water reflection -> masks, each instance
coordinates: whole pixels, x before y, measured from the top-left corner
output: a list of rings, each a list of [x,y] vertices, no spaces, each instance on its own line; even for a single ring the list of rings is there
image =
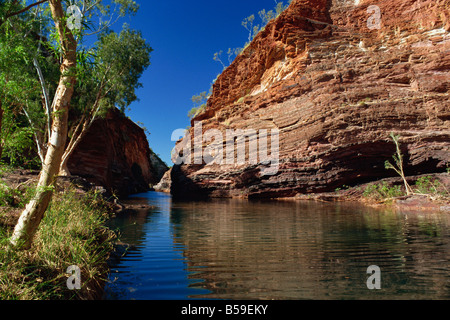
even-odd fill
[[[136,244],[137,250],[126,257],[116,269],[118,289],[132,288],[136,291],[114,298],[134,299],[182,299],[187,298],[252,299],[448,299],[450,295],[450,272],[449,254],[450,248],[449,215],[398,214],[370,209],[359,205],[304,202],[252,202],[237,200],[217,200],[206,202],[172,202],[169,196],[151,192],[142,200],[157,205],[158,209],[132,216],[121,218],[123,241]],[[366,288],[367,268],[371,265],[378,265],[382,272],[382,289],[373,291]],[[131,283],[122,284],[123,280]]]

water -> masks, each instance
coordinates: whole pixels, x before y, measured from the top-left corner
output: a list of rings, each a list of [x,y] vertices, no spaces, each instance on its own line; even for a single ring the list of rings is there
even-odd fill
[[[166,194],[153,192],[135,197],[134,202],[150,203],[157,208],[119,217],[110,222],[111,227],[121,231],[121,240],[134,246],[125,257],[111,266],[110,282],[106,288],[105,299],[138,300],[236,299],[450,299],[450,214],[401,214],[371,209],[359,205],[306,202],[251,202],[243,200],[216,200],[205,202],[175,202]],[[381,268],[381,290],[369,290],[366,283],[369,276],[366,268],[375,264]]]

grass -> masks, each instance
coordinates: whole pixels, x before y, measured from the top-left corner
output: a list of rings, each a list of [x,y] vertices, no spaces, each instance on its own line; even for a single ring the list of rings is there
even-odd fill
[[[0,206],[4,207],[5,206],[13,206],[15,201],[15,190],[14,190],[10,188],[0,180]]]
[[[33,247],[27,251],[19,251],[12,248],[9,244],[9,238],[12,231],[0,225],[0,300],[63,300],[96,298],[96,294],[102,285],[107,273],[107,266],[106,262],[113,248],[114,234],[103,225],[108,217],[108,211],[106,206],[97,194],[93,193],[81,195],[73,189],[64,193],[56,194],[41,224],[33,243]],[[81,270],[82,289],[77,291],[68,290],[66,282],[69,276],[66,272],[67,268],[73,265],[78,266]]]

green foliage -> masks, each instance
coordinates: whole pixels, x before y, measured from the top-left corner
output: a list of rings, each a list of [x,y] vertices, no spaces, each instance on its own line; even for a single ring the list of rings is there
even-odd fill
[[[372,184],[367,187],[364,191],[363,196],[377,201],[382,201],[393,198],[400,197],[407,195],[404,188],[399,185],[390,185],[385,181],[377,184]],[[414,194],[417,194],[431,196],[434,198],[447,198],[449,195],[449,193],[445,186],[438,179],[434,179],[430,176],[426,176],[424,177],[420,177],[412,188],[414,190]]]
[[[198,106],[203,104],[205,103],[207,98],[207,93],[205,92],[203,92],[197,95],[194,95],[191,99],[194,104],[194,105]]]
[[[445,186],[441,183],[439,179],[434,179],[430,176],[426,176],[424,177],[420,177],[416,182],[414,186],[414,191],[419,194],[428,195],[436,195],[440,196],[447,197],[449,196],[449,192]]]
[[[259,25],[255,26],[254,27],[255,15],[253,14],[244,19],[241,23],[241,24],[249,33],[248,38],[248,42],[252,42],[251,41],[256,35],[259,29]]]
[[[193,107],[188,113],[188,117],[191,119],[195,118],[195,117],[206,109],[206,104],[204,104],[198,107]]]
[[[146,42],[140,31],[131,30],[127,24],[124,24],[122,31],[118,34],[113,32],[102,34],[96,46],[96,57],[95,64],[98,68],[96,78],[99,79],[106,77],[108,81],[104,89],[108,93],[102,103],[106,106],[116,106],[123,111],[133,102],[137,100],[135,89],[142,87],[139,79],[150,64],[150,54],[153,50]]]
[[[439,184],[441,183],[437,179],[433,181],[431,180],[432,178],[428,176],[426,177],[421,177],[416,181],[415,188],[418,193],[424,194],[433,193],[437,192]]]
[[[397,185],[391,186],[386,182],[385,181],[380,184],[372,184],[367,187],[364,192],[363,195],[365,197],[380,201],[382,200],[399,197],[404,196],[405,194],[401,186]]]
[[[1,26],[0,37],[0,106],[3,110],[3,115],[0,135],[3,152],[2,156],[5,161],[17,166],[35,167],[40,161],[37,155],[35,143],[45,130],[46,123],[45,108],[42,107],[43,95],[37,71],[37,67],[48,81],[45,88],[50,92],[55,90],[59,71],[57,65],[43,48],[45,48],[42,34],[48,31],[45,25],[47,19],[37,11],[34,16],[27,14],[21,15],[21,19],[16,18],[9,20]]]
[[[135,89],[140,87],[139,79],[143,72],[149,65],[149,55],[151,50],[139,32],[131,30],[126,24],[118,35],[109,28],[119,17],[135,14],[139,6],[133,0],[74,0],[72,1],[58,1],[54,4],[43,1],[26,8],[27,1],[13,1],[8,4],[0,3],[0,94],[1,148],[10,164],[16,165],[25,158],[35,141],[40,160],[44,159],[45,151],[42,147],[47,146],[52,125],[64,132],[67,127],[66,119],[61,116],[69,105],[71,123],[82,123],[83,133],[86,126],[83,119],[94,120],[96,116],[108,108],[115,106],[123,110],[137,99]],[[83,18],[81,29],[72,31],[64,30],[68,16],[63,16],[66,8],[70,5],[77,5],[82,10]],[[55,95],[55,88],[61,84],[60,89],[73,88],[78,99],[71,100],[72,92],[69,92],[67,99],[61,100],[62,94]],[[11,204],[11,189],[5,188],[2,195],[6,206]],[[60,157],[55,155],[45,167],[53,168],[59,164]],[[99,35],[98,41],[93,46],[85,45],[93,43],[84,39],[90,35]],[[64,65],[62,60],[68,57],[70,63],[77,63],[76,67]],[[37,205],[39,213],[38,222],[46,206]],[[76,59],[69,54],[74,48],[78,49]],[[71,82],[76,79],[84,79],[74,87]],[[56,9],[55,19],[50,12],[50,7]],[[61,234],[61,238],[71,228],[67,226]],[[69,74],[71,78],[65,83],[60,82]],[[51,225],[55,225],[64,219],[60,217]],[[54,108],[55,112],[51,110],[51,100],[55,101]],[[61,240],[55,249],[61,250]],[[3,288],[0,276],[0,293]],[[47,188],[48,184],[44,182],[42,188]],[[97,252],[91,252],[91,258]],[[89,229],[83,225],[83,230]],[[54,238],[54,232],[49,235]],[[87,260],[83,258],[80,263]]]
[[[14,190],[13,190],[6,185],[0,181],[0,207],[14,206],[15,200]]]
[[[17,127],[16,125],[12,132],[8,135],[4,135],[3,154],[4,158],[9,162],[9,164],[15,167],[19,167],[36,168],[39,162],[35,155],[34,146],[33,136],[34,130],[29,127]]]
[[[48,6],[44,4],[30,11],[10,19],[0,26],[0,107],[4,112],[0,134],[0,160],[2,151],[4,160],[12,165],[34,168],[39,164],[45,154],[52,119],[46,108],[51,102],[59,82],[60,75],[61,51],[61,43]],[[120,33],[113,32],[110,28],[118,18],[135,14],[140,6],[135,1],[127,0],[114,0],[110,2],[94,0],[74,1],[70,2],[85,9],[82,27],[75,35],[78,42],[76,75],[77,81],[74,94],[71,101],[69,126],[73,129],[83,117],[90,119],[106,114],[108,108],[117,107],[123,111],[133,102],[137,100],[136,89],[142,86],[139,80],[143,72],[150,64],[150,54],[152,50],[138,31],[132,30],[125,24]],[[6,4],[0,4],[0,19],[10,12],[22,9],[24,3]],[[84,41],[90,35],[96,35],[98,42]],[[44,87],[47,92],[48,104],[44,103]],[[37,76],[39,69],[43,77]]]
[[[12,188],[7,185],[0,179],[0,207],[6,207],[20,209],[24,209],[26,204],[28,203],[34,194],[35,194],[36,190],[35,186],[29,185],[24,185],[19,188]],[[3,172],[9,170],[14,170],[2,165],[0,169]]]
[[[192,103],[193,101],[194,107],[188,112],[188,116],[191,120],[192,119],[206,109],[206,104],[208,97],[206,91],[194,96],[191,99]]]
[[[225,70],[226,66],[222,60],[221,56],[223,52],[222,49],[221,51],[214,53],[213,60],[218,62],[222,65]],[[231,50],[231,49],[232,48],[228,49]]]
[[[135,89],[142,87],[139,79],[150,64],[150,54],[153,50],[142,37],[141,33],[131,29],[125,24],[119,34],[110,31],[101,33],[98,40],[92,48],[80,50],[78,57],[77,75],[78,81],[72,101],[72,112],[75,116],[74,123],[78,121],[82,115],[86,117],[105,114],[109,108],[117,107],[123,111],[133,102],[137,100]]]

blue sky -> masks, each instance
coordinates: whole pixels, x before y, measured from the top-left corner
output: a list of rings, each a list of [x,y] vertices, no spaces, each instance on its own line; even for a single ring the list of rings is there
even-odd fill
[[[172,132],[177,129],[188,127],[190,123],[187,113],[193,107],[190,97],[203,91],[208,91],[211,83],[222,70],[222,66],[217,62],[213,60],[214,53],[223,50],[223,61],[227,60],[226,53],[229,48],[242,47],[248,38],[248,33],[241,25],[241,21],[246,17],[252,14],[256,15],[262,9],[272,9],[275,5],[275,0],[242,0],[208,1],[204,0],[192,1],[181,0],[171,1],[138,1],[141,9],[135,17],[122,19],[119,23],[129,23],[133,29],[139,29],[152,48],[151,65],[140,80],[144,87],[137,91],[140,101],[132,104],[127,114],[133,121],[143,123],[150,133],[148,137],[150,146],[168,165],[172,165],[170,158],[170,153],[175,144],[171,140]]]

